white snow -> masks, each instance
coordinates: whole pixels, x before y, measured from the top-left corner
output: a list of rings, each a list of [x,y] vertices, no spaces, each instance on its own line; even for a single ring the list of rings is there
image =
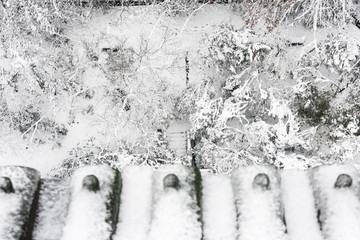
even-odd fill
[[[201,239],[202,234],[200,222],[198,220],[199,217],[197,213],[198,208],[195,200],[191,193],[191,187],[187,181],[187,179],[191,178],[189,169],[184,166],[178,165],[169,165],[160,168],[154,175],[154,194],[152,218],[148,240],[197,240]],[[163,178],[170,173],[176,174],[180,181],[181,188],[177,190],[170,188],[164,190],[163,185]]]
[[[354,168],[348,165],[333,165],[329,166],[324,166],[313,170],[313,181],[315,192],[317,196],[317,205],[321,212],[320,219],[323,225],[322,230],[323,234],[327,240],[337,240],[342,239],[351,240],[360,239],[360,210],[358,174]],[[337,177],[341,174],[347,174],[352,177],[352,186],[348,188],[334,188]]]
[[[175,155],[179,157],[186,156],[187,150],[187,143],[186,132],[171,132],[167,134],[168,146],[173,152],[174,150]]]
[[[186,156],[187,152],[187,143],[188,145],[187,138],[187,132],[191,129],[190,122],[182,120],[178,120],[173,122],[172,122],[168,129],[166,131],[166,138],[168,142],[168,148],[174,151],[175,155],[179,157],[181,157]]]
[[[54,149],[52,145],[42,145],[38,146],[32,145],[26,140],[21,139],[21,133],[11,133],[6,130],[5,127],[0,125],[0,166],[15,165],[30,167],[36,169],[44,176],[55,166],[61,162],[61,160],[65,159],[67,155],[67,149],[62,148],[60,149],[56,148]]]
[[[111,190],[111,185],[114,180],[114,170],[108,166],[104,165],[100,166],[89,166],[78,169],[73,175],[71,184],[72,192],[71,202],[69,207],[69,211],[61,240],[106,240],[110,238],[111,232],[111,225],[104,220],[108,217],[108,212],[106,208],[106,204],[108,200],[108,195]],[[82,188],[82,180],[88,175],[94,175],[98,178],[100,185],[100,190],[96,192],[92,192]]]
[[[235,240],[237,235],[236,234],[236,211],[234,201],[234,197],[230,178],[226,176],[222,175],[207,175],[203,177],[202,183],[203,187],[202,205],[203,217],[204,227],[203,225],[204,233],[204,240]]]
[[[121,200],[119,218],[119,222],[117,226],[117,233],[113,239],[116,240],[146,240],[150,225],[151,217],[152,195],[152,186],[153,168],[144,166],[134,166],[125,168],[122,175],[123,185],[121,195]]]
[[[245,240],[280,240],[289,239],[285,232],[285,227],[282,221],[282,214],[279,184],[279,178],[275,169],[269,166],[247,166],[235,170],[232,175],[232,181],[238,218],[238,239]],[[253,188],[253,180],[258,173],[263,173],[267,174],[270,180],[270,189],[268,190]]]
[[[41,187],[39,200],[38,205],[37,216],[33,234],[33,240],[57,240],[61,239],[62,234],[65,223],[66,216],[68,212],[69,203],[70,199],[70,195],[69,182],[64,180],[46,180],[41,183]]]
[[[302,240],[306,239],[317,240],[322,240],[323,238],[320,231],[319,225],[317,221],[317,214],[315,206],[315,201],[312,188],[309,177],[308,172],[299,170],[284,170],[281,175],[281,184],[282,200],[284,207],[287,228],[290,240]]]
[[[70,104],[61,101],[54,114],[57,121],[61,118],[69,131],[61,142],[61,146],[54,147],[53,142],[37,145],[23,138],[22,134],[4,126],[0,131],[0,165],[19,164],[36,168],[45,176],[50,169],[69,156],[68,151],[92,137],[96,138],[96,144],[117,148],[123,139],[131,143],[143,133],[129,124],[133,119],[124,120],[125,116],[109,107],[105,88],[108,83],[102,69],[108,54],[101,52],[101,47],[114,47],[126,39],[125,47],[133,47],[138,53],[144,45],[151,54],[146,56],[136,70],[139,78],[147,80],[132,87],[134,98],[146,102],[157,98],[137,91],[143,83],[146,93],[158,81],[165,81],[167,89],[157,95],[177,96],[186,88],[184,56],[188,53],[190,70],[189,77],[191,84],[196,84],[204,79],[213,78],[211,71],[203,61],[203,52],[208,50],[201,41],[208,34],[212,34],[219,24],[233,24],[237,28],[245,26],[242,16],[225,5],[206,5],[190,17],[170,17],[151,7],[115,8],[96,10],[92,19],[86,22],[66,26],[64,33],[75,45],[81,59],[79,69],[85,66],[82,78],[86,86],[97,91],[92,100],[80,100]],[[204,176],[203,214],[205,239],[267,239],[302,239],[319,240],[323,238],[316,222],[316,207],[322,210],[323,234],[327,239],[360,239],[360,225],[359,182],[355,178],[351,189],[333,189],[337,175],[343,172],[358,176],[353,169],[340,166],[315,169],[313,182],[318,199],[316,205],[307,173],[294,171],[283,172],[281,187],[275,171],[265,167],[253,166],[235,171],[231,182],[226,176]],[[170,166],[159,169],[153,177],[153,168],[125,168],[117,233],[114,239],[144,240],[149,239],[201,239],[201,231],[195,200],[188,182],[189,170],[181,166]],[[104,221],[108,213],[105,206],[113,175],[108,167],[90,167],[75,173],[72,183],[72,196],[63,239],[107,239],[111,232],[111,226]],[[261,120],[240,130],[249,133],[251,146],[265,148],[257,142],[267,142],[269,130],[276,130],[277,146],[270,145],[269,151],[277,152],[277,160],[282,159],[286,167],[304,168],[320,159],[281,152],[287,145],[294,146],[301,145],[311,151],[313,142],[304,137],[319,134],[317,126],[303,131],[293,118],[288,103],[280,99],[276,102],[272,101],[269,114],[282,120],[273,125]],[[328,34],[338,32],[326,27],[315,32],[296,24],[278,27],[266,38],[272,46],[281,45],[287,38],[291,42],[305,44],[300,47],[279,49],[279,56],[273,70],[284,73],[299,67],[298,62],[318,42]],[[12,177],[14,187],[20,191],[13,194],[0,193],[0,239],[12,238],[10,232],[19,233],[21,220],[19,210],[24,201],[31,202],[27,195],[21,193],[35,191],[34,185],[30,190],[21,187],[31,182],[23,179],[23,171],[18,169],[10,171],[0,167],[0,175],[7,174]],[[66,192],[56,192],[55,188],[50,197],[43,194],[40,198],[40,212],[38,229],[34,233],[36,239],[59,238],[63,233],[60,228],[67,213],[60,208],[66,208]],[[331,152],[356,164],[359,149],[357,142],[359,137],[353,136],[338,142],[331,148]],[[182,128],[168,128],[169,146],[178,155],[186,154],[186,136]],[[81,183],[84,176],[91,173],[99,174],[98,178],[102,184],[101,191],[94,193],[82,190]],[[264,87],[260,90],[261,96],[274,98],[273,93],[269,94],[264,89],[275,86],[287,91],[295,80],[284,77],[287,81],[263,81]],[[272,188],[266,192],[252,188],[253,177],[260,172],[268,173]],[[179,178],[182,186],[180,190],[168,189],[164,191],[162,181],[166,174],[174,172]],[[84,42],[94,43],[94,51],[99,54],[99,61],[92,64],[85,54]],[[343,30],[356,38],[360,37],[359,30],[351,24]],[[339,75],[329,75],[325,66],[319,66],[319,72],[331,81]],[[81,110],[87,105],[94,107],[94,115],[83,115]],[[334,55],[332,60],[338,67],[345,55]],[[75,123],[67,124],[70,108],[74,113]],[[356,40],[347,50],[357,55]],[[282,205],[287,222],[287,235],[282,219]],[[57,194],[61,195],[56,203],[51,201]],[[338,138],[346,137],[345,132],[338,132]],[[224,120],[228,118],[229,111],[223,111]],[[9,65],[8,69],[14,68],[1,57],[2,63]],[[204,103],[204,114],[211,112]],[[123,159],[118,168],[129,163]],[[344,63],[349,68],[353,66],[348,62]],[[348,60],[354,60],[355,56],[351,55]],[[167,104],[172,108],[170,99]],[[247,42],[239,39],[239,43]],[[134,114],[141,118],[142,114]],[[104,115],[108,110],[109,116]],[[255,137],[261,140],[254,141]]]

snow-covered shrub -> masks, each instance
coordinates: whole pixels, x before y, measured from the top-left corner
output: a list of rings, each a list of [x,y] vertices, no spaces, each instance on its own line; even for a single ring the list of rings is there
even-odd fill
[[[63,123],[57,123],[54,114],[58,109],[60,101],[64,105],[64,99],[74,95],[83,88],[80,79],[82,69],[70,40],[61,35],[66,22],[80,19],[83,11],[71,0],[47,0],[43,1],[31,0],[15,0],[13,1],[2,1],[0,13],[2,21],[0,23],[0,57],[2,64],[0,68],[1,73],[0,80],[0,102],[2,106],[0,118],[0,123],[10,123],[11,127],[20,130],[25,138],[27,134],[31,135],[31,139],[35,139],[37,131],[50,131]]]
[[[294,155],[302,159],[307,154],[313,150],[311,141],[313,134],[313,127],[303,131],[298,117],[291,109],[291,93],[286,94],[275,88],[263,88],[262,80],[258,71],[252,71],[247,76],[235,75],[227,78],[219,91],[213,81],[204,81],[200,86],[189,91],[182,100],[186,102],[182,106],[189,106],[190,119],[192,126],[192,137],[196,143],[193,151],[199,156],[197,164],[201,167],[209,168],[216,172],[230,173],[232,169],[239,166],[257,163],[269,163],[279,167],[308,167],[310,163],[302,160],[296,161],[287,161],[287,155]],[[193,106],[185,101],[195,102]],[[189,97],[192,92],[193,98]]]
[[[237,29],[233,26],[228,24],[224,24],[220,26],[218,31],[213,35],[208,37],[207,41],[208,43],[208,55],[205,59],[207,65],[214,65],[217,71],[227,76],[231,74],[238,74],[251,65],[257,65],[261,63],[269,52],[271,48],[265,44],[252,41],[255,36],[254,32],[249,29]]]
[[[352,20],[352,15],[355,11],[356,4],[351,0],[291,0],[287,1],[279,0],[262,0],[258,1],[246,0],[239,3],[233,3],[233,9],[238,10],[244,13],[244,19],[248,25],[253,26],[257,24],[260,19],[264,19],[269,31],[273,29],[281,23],[287,20],[291,19],[302,22],[307,26],[315,29],[319,26],[324,26],[333,24],[338,25],[348,22]]]
[[[108,120],[103,122],[108,125],[112,123],[108,130],[109,135],[120,131],[120,126],[131,126],[139,132],[151,132],[159,128],[165,129],[169,121],[172,117],[172,113],[174,98],[169,92],[170,83],[157,74],[158,69],[154,70],[152,66],[146,66],[147,59],[154,57],[154,51],[148,42],[140,40],[138,47],[134,48],[125,44],[126,41],[114,37],[111,43],[106,43],[110,50],[101,53],[102,57],[94,66],[102,71],[106,84],[99,87],[98,91],[105,95],[104,102],[104,110],[101,114],[102,118]],[[105,40],[109,40],[113,36],[105,36]]]
[[[338,25],[346,23],[352,20],[351,14],[355,13],[355,5],[352,0],[313,0],[309,1],[303,0],[300,7],[298,7],[302,9],[296,15],[296,19],[297,19],[305,23],[305,25],[315,28],[318,26],[323,26],[331,24]]]
[[[34,0],[13,0],[11,1],[2,1],[3,5],[3,13],[2,21],[0,24],[0,28],[8,34],[23,35],[41,35],[49,37],[53,35],[58,35],[62,32],[64,24],[69,21],[81,18],[82,12],[83,10],[76,5],[76,1],[72,0],[46,0],[42,1]]]
[[[343,91],[357,80],[360,75],[360,45],[355,38],[341,34],[334,35],[330,34],[323,40],[318,42],[314,48],[303,55],[299,62],[299,69],[294,69],[295,79],[299,76],[309,78],[317,79],[315,81],[331,82],[332,87],[334,87],[334,93],[338,93]],[[328,76],[333,75],[331,78]],[[312,77],[308,76],[312,74]]]
[[[337,92],[342,91],[346,88],[351,84],[358,80],[360,76],[360,45],[357,39],[348,37],[341,34],[337,36],[329,35],[324,43],[321,43],[319,48],[321,63],[325,65],[331,72],[335,73],[338,77],[334,83],[337,89],[335,91]]]
[[[194,109],[195,110],[191,116],[190,114],[190,120],[192,127],[195,131],[202,131],[200,130],[206,131],[207,128],[212,127],[216,124],[216,120],[221,112],[223,107],[223,102],[221,98],[215,98],[215,90],[211,83],[212,82],[208,82],[200,85],[196,90],[198,97],[195,102]]]
[[[0,104],[2,105],[0,117],[0,123],[13,129],[20,131],[24,137],[31,141],[44,142],[60,139],[63,134],[59,134],[57,128],[65,123],[57,120],[56,115],[60,108],[66,108],[67,104],[67,100],[75,98],[77,93],[81,91],[83,86],[81,79],[82,67],[72,48],[72,43],[62,43],[61,47],[50,45],[41,41],[29,40],[27,43],[22,39],[11,41],[7,39],[2,46],[8,49],[2,57],[2,61],[7,63],[0,66],[1,71],[0,82]],[[41,138],[40,134],[47,133]],[[17,47],[16,43],[21,43]]]
[[[331,67],[331,70],[340,72],[344,71],[349,72],[355,67],[360,68],[354,64],[359,60],[360,51],[360,47],[358,43],[355,39],[349,39],[342,35],[338,36],[330,36],[328,41],[327,41],[322,45],[320,50],[323,55],[322,57],[324,62],[327,66]]]
[[[351,39],[340,35],[331,39],[331,35],[326,40],[318,42],[318,55],[315,51],[311,51],[302,58],[299,63],[299,68],[293,71],[293,77],[298,81],[294,88],[293,107],[302,121],[301,128],[309,128],[309,126],[316,129],[316,131],[312,138],[312,143],[317,152],[315,155],[321,160],[327,162],[336,162],[353,161],[357,154],[360,142],[358,138],[360,131],[360,126],[359,122],[360,110],[358,106],[359,97],[359,84],[357,80],[359,72],[358,59],[358,45]],[[351,151],[346,143],[351,142]]]
[[[197,156],[197,163],[201,167],[209,168],[216,172],[222,172],[229,173],[232,169],[242,165],[247,165],[257,163],[269,163],[279,167],[299,167],[306,168],[313,165],[316,158],[307,161],[308,156],[312,155],[314,151],[313,138],[316,132],[316,127],[311,126],[303,127],[302,120],[299,116],[298,112],[293,110],[293,103],[294,91],[291,87],[284,91],[276,88],[270,84],[278,80],[280,73],[272,73],[274,62],[270,57],[277,54],[272,48],[262,43],[262,38],[255,39],[249,30],[237,31],[230,26],[224,28],[207,41],[210,46],[209,53],[205,58],[209,67],[217,66],[218,79],[205,80],[196,87],[192,86],[185,90],[177,105],[177,109],[184,117],[188,113],[192,126],[191,135],[195,144],[193,151]]]
[[[199,4],[197,0],[166,0],[158,4],[161,6],[161,10],[166,12],[165,13],[171,16],[175,16],[179,15],[182,16],[186,16],[192,14],[199,6]]]
[[[273,1],[271,0],[262,0],[258,1],[248,0],[242,1],[236,1],[232,3],[232,9],[239,12],[243,14],[243,18],[248,26],[253,27],[258,23],[260,19],[264,20],[267,27],[269,31],[276,27],[279,23],[285,20],[294,10],[298,8],[299,2],[303,0],[292,0],[288,1],[278,0]]]
[[[82,166],[105,164],[107,164],[116,169],[120,170],[129,165],[145,165],[157,167],[164,164],[173,164],[175,157],[173,152],[168,147],[165,139],[161,138],[158,133],[149,133],[134,141],[121,140],[116,143],[116,147],[102,144],[98,142],[95,138],[91,138],[86,142],[82,144],[79,144],[69,152],[69,157],[61,162],[59,166],[51,170],[48,177],[65,178],[71,176],[74,170]]]
[[[90,139],[83,144],[79,144],[69,152],[69,158],[65,159],[61,162],[59,166],[51,170],[48,177],[62,178],[66,178],[72,175],[73,171],[82,166],[94,165],[107,164],[115,168],[120,165],[124,162],[131,162],[136,160],[117,151],[110,151],[105,148],[98,146],[94,143],[94,139]]]
[[[134,50],[130,47],[125,47],[125,41],[120,41],[120,43],[113,48],[117,51],[111,51],[108,57],[104,66],[104,72],[106,76],[111,82],[113,84],[119,84],[120,82],[124,82],[129,81],[128,77],[129,78],[135,70],[135,54]]]
[[[325,124],[332,125],[333,127],[338,126],[335,122],[344,122],[344,117],[349,115],[348,112],[358,112],[357,105],[354,100],[359,93],[358,83],[358,79],[360,75],[360,46],[355,39],[341,35],[335,36],[329,35],[325,40],[318,43],[318,54],[314,51],[312,51],[302,57],[300,61],[300,68],[294,70],[294,77],[298,82],[295,93],[296,108],[300,116],[304,118],[309,123],[314,125]],[[343,119],[341,121],[337,118]]]
[[[305,90],[300,92],[296,93],[295,101],[295,105],[298,113],[300,117],[303,117],[306,121],[312,125],[317,125],[326,122],[330,110],[330,106],[331,96],[328,92],[320,92],[316,86],[308,84]]]
[[[27,136],[32,137],[31,141],[39,143],[44,143],[50,140],[55,140],[55,141],[60,139],[67,134],[68,131],[64,124],[60,124],[50,118],[42,118],[40,109],[36,109],[33,105],[28,105],[23,107],[22,111],[12,113],[6,112],[6,114],[10,114],[11,118],[9,124],[10,127],[21,132],[25,138]],[[36,134],[36,138],[33,133],[40,132],[43,134]],[[59,142],[56,143],[60,144]]]

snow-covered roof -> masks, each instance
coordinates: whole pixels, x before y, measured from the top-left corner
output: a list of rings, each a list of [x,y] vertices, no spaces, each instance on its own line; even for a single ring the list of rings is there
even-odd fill
[[[234,170],[231,176],[202,172],[195,168],[181,165],[166,165],[158,169],[144,166],[134,166],[125,168],[121,173],[105,165],[84,167],[77,170],[71,179],[63,180],[41,179],[37,171],[30,168],[14,166],[0,166],[0,239],[69,240],[99,240],[104,239],[122,240],[168,240],[177,239],[186,240],[215,239],[234,240],[288,239],[295,240],[360,239],[360,201],[359,172],[351,166],[345,165],[322,166],[307,171],[299,170],[279,170],[269,166],[248,166]]]

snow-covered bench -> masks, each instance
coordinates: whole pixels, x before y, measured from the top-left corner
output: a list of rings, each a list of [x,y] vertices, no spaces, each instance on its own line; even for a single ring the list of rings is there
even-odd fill
[[[305,43],[306,37],[302,36],[303,37],[289,37],[286,41],[287,45],[290,46],[303,46]]]

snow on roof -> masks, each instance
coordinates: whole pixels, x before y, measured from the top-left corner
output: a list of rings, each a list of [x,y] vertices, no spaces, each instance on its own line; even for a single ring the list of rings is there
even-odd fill
[[[238,234],[240,239],[247,240],[259,239],[278,240],[289,239],[285,231],[286,227],[283,219],[283,215],[280,197],[280,180],[274,168],[262,166],[252,166],[238,169],[233,172],[232,179],[234,195],[238,218],[237,220],[239,228]]]
[[[298,240],[303,239],[319,240],[360,239],[360,199],[359,172],[351,166],[343,165],[322,166],[308,171],[296,170],[279,170],[269,166],[248,166],[235,170],[231,176],[216,174],[202,173],[195,168],[181,165],[166,165],[158,169],[142,166],[127,167],[121,173],[107,166],[91,166],[78,169],[70,180],[41,180],[37,170],[14,166],[0,167],[0,239],[73,240],[85,239],[140,240],[184,239],[189,240],[216,240],[255,239],[259,240],[284,239]]]
[[[31,209],[38,184],[40,180],[40,174],[34,169],[24,167],[12,166],[4,166],[0,168],[0,239],[25,239],[25,234],[29,229],[30,227],[28,223],[31,215]]]
[[[339,239],[343,239],[352,240],[359,239],[360,235],[360,220],[359,181],[358,177],[353,178],[359,174],[355,169],[350,166],[338,165],[334,165],[314,169],[312,178],[316,196],[316,205],[319,210],[318,213],[321,224],[322,232],[326,239],[332,240]]]
[[[67,216],[65,225],[63,232],[62,240],[102,240],[110,239],[113,231],[111,223],[109,222],[110,214],[110,210],[108,207],[113,189],[113,184],[115,181],[115,171],[108,166],[103,165],[101,166],[90,166],[82,168],[75,172],[72,178],[71,184],[72,192],[71,200],[69,208],[69,212]]]
[[[70,200],[70,187],[67,181],[50,179],[48,180],[42,180],[41,184],[39,200],[38,205],[36,222],[35,227],[33,234],[33,240],[55,240],[60,239],[63,233],[63,229],[65,225],[65,222],[68,211]]]
[[[168,165],[160,168],[155,172],[153,180],[153,206],[152,219],[149,234],[149,240],[179,240],[183,239],[192,240],[196,240],[201,239],[201,225],[197,218],[201,217],[197,214],[199,207],[196,203],[196,199],[194,194],[192,194],[195,190],[191,180],[195,177],[191,169],[181,165]],[[166,180],[170,174],[175,174],[178,180],[174,184],[174,187],[168,187]],[[169,176],[173,179],[174,175]],[[175,186],[179,184],[178,188]]]
[[[152,202],[152,180],[154,169],[146,166],[134,166],[125,168],[122,175],[123,177],[123,187],[121,195],[121,199],[119,221],[117,227],[117,233],[113,239],[116,240],[128,239],[137,240],[141,240],[146,239],[150,226]]]

